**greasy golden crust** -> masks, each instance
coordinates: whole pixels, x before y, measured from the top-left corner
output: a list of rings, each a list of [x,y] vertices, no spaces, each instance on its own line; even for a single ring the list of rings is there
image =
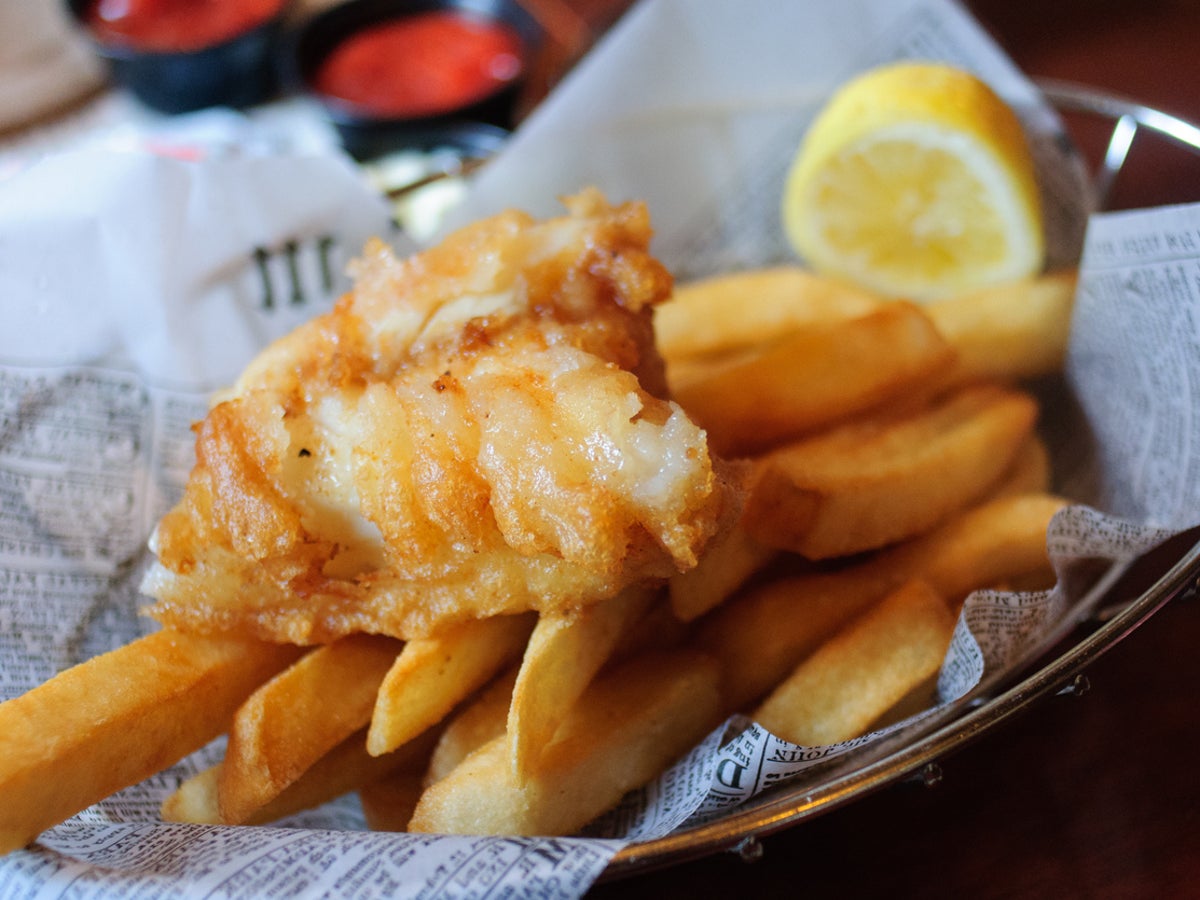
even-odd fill
[[[611,207],[591,191],[567,201],[571,215],[541,223],[509,212],[460,231],[429,252],[399,262],[382,243],[370,245],[354,271],[355,288],[328,313],[267,348],[197,426],[197,461],[180,504],[161,521],[152,544],[160,559],[145,579],[153,616],[177,628],[207,631],[239,628],[273,640],[319,643],[357,630],[413,637],[466,618],[595,602],[643,578],[659,578],[694,565],[699,550],[730,512],[728,487],[714,472],[703,433],[662,396],[662,365],[653,349],[650,308],[670,294],[671,277],[647,252],[651,228],[640,203]]]

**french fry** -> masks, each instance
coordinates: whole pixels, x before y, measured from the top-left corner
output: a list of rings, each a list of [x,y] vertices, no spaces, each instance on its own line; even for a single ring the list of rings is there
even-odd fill
[[[537,766],[541,751],[551,743],[560,724],[601,667],[609,658],[621,637],[648,609],[653,596],[653,588],[639,585],[606,601],[571,610],[541,615],[528,641],[513,691],[507,724],[513,770],[519,781],[525,779]]]
[[[1037,434],[1031,434],[1018,450],[1016,457],[998,483],[989,490],[988,497],[993,498],[1049,492],[1051,483],[1051,465],[1049,453],[1044,443]]]
[[[193,824],[221,824],[221,805],[217,798],[217,789],[221,782],[221,762],[193,775],[174,790],[158,809],[158,815],[162,816],[164,822],[189,822]]]
[[[277,797],[322,757],[368,723],[378,687],[403,645],[392,638],[363,634],[350,636],[313,650],[254,692],[238,710],[232,725],[219,780],[219,807],[222,822],[240,824]]]
[[[716,666],[710,658],[693,650],[649,654],[621,665],[598,678],[581,697],[543,755],[538,771],[519,782],[513,772],[506,736],[499,736],[475,751],[446,776],[426,789],[409,824],[409,831],[517,835],[572,833],[618,801],[626,791],[649,781],[721,720]]]
[[[506,725],[519,666],[513,666],[486,686],[447,721],[432,752],[423,783],[425,787],[446,776],[464,759],[481,746],[505,734]]]
[[[382,755],[407,742],[443,718],[458,704],[519,656],[529,637],[535,621],[531,615],[495,617],[469,621],[441,634],[408,642],[387,673],[377,692],[367,738],[367,750],[374,755]]]
[[[673,614],[682,621],[692,621],[721,603],[731,595],[756,572],[777,556],[778,551],[751,538],[740,525],[736,525],[712,543],[694,568],[671,577],[668,581],[668,593]]]
[[[874,295],[846,283],[819,276],[797,266],[781,266],[730,273],[676,286],[671,300],[655,308],[654,319],[656,342],[661,354],[670,363],[692,356],[714,356],[741,351],[813,325],[861,316],[874,310],[881,302]]]
[[[927,304],[924,308],[938,330],[955,349],[957,357],[953,378],[957,381],[991,378],[1014,379],[1032,378],[1060,370],[1065,355],[1077,281],[1076,270],[1066,270],[1009,283]]]
[[[242,824],[266,824],[321,805],[349,792],[399,773],[416,773],[418,778],[423,774],[433,746],[435,733],[431,732],[382,757],[370,756],[365,747],[365,729],[361,729],[316,762],[278,795],[248,816]],[[222,824],[218,795],[222,764],[218,763],[186,780],[162,803],[161,814],[164,820],[200,824]]]
[[[259,685],[298,656],[299,649],[244,639],[187,635],[165,629],[66,670],[31,691],[0,705],[0,854],[25,846],[40,832],[113,793],[158,772],[207,743],[226,729],[235,710]]]
[[[820,646],[753,712],[753,719],[777,736],[800,745],[827,745],[863,735],[873,723],[938,671],[950,642],[956,620],[943,599],[925,582],[911,580]]]
[[[923,411],[896,416],[893,412],[860,419],[778,449],[761,459],[741,521],[748,534],[763,543],[819,560],[881,547],[923,532],[982,497],[1005,473],[1033,428],[1037,413],[1036,401],[1024,394],[993,385],[965,387]]]
[[[722,689],[730,709],[746,709],[763,696],[804,658],[842,626],[910,579],[921,578],[932,584],[956,612],[969,592],[1032,574],[1052,575],[1045,542],[1047,524],[1066,501],[1049,495],[1003,496],[968,510],[925,535],[843,568],[776,579],[745,591],[700,620],[694,642],[722,662]]]
[[[164,821],[197,824],[223,825],[220,813],[218,795],[221,766],[218,764],[205,769],[182,782],[178,788],[164,800],[160,808],[160,814]],[[248,818],[247,823],[253,823],[254,817]]]
[[[965,512],[944,526],[916,540],[881,553],[870,565],[926,580],[948,601],[955,613],[971,592],[1020,579],[1036,578],[1044,581],[1054,578],[1046,544],[1046,533],[1053,516],[1067,504],[1063,498],[1047,494],[1000,496]]]
[[[801,660],[846,623],[878,601],[896,585],[897,573],[863,565],[832,573],[818,573],[768,580],[737,596],[700,621],[694,643],[720,661],[722,672],[722,691],[727,711],[745,710],[781,680]]]
[[[818,323],[790,333],[734,359],[703,366],[667,367],[672,391],[679,404],[709,433],[710,443],[723,455],[744,455],[871,408],[949,370],[955,358],[952,351],[925,314],[915,305],[896,301],[857,318]]]

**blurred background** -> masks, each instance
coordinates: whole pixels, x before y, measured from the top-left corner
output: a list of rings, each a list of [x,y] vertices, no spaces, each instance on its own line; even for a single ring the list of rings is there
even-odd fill
[[[964,4],[986,27],[1017,64],[1035,78],[1066,79],[1104,89],[1194,121],[1200,121],[1200,53],[1200,4],[1192,0],[964,0]],[[86,41],[71,21],[71,10],[81,14],[97,4],[111,12],[163,11],[169,0],[5,0],[0,3],[0,143],[72,111],[103,88],[106,72],[97,57],[97,44]],[[544,34],[537,60],[522,73],[522,95],[515,112],[520,117],[632,4],[631,0],[510,0],[527,12]],[[1200,198],[1200,178],[1179,179],[1174,173],[1190,161],[1185,151],[1155,146],[1133,152],[1152,155],[1153,162],[1137,187],[1148,203]],[[255,0],[241,3],[206,0],[184,6],[267,8],[280,5],[288,26],[338,4],[342,0]],[[1095,159],[1107,134],[1081,121],[1076,132],[1087,153]],[[1128,190],[1115,193],[1116,206],[1133,202]],[[504,1],[488,0],[481,7],[504,8]]]
[[[1181,117],[1197,124],[1200,120],[1200,5],[1192,0],[1047,0],[1035,3],[1024,0],[973,0],[965,4],[1025,72],[1036,78],[1064,79],[1099,88]],[[1135,181],[1117,183],[1111,200],[1114,208],[1200,200],[1200,161],[1189,151],[1165,141],[1150,140],[1135,143],[1129,157]],[[1078,142],[1092,161],[1100,159],[1109,130],[1101,123],[1075,118],[1069,123]]]
[[[964,6],[976,16],[1021,68],[1035,78],[1063,79],[1096,87],[1200,123],[1200,66],[1200,4],[1192,0],[1045,0],[1037,3],[1002,0],[965,0]],[[99,10],[110,16],[161,16],[172,7],[190,7],[194,20],[201,10],[239,8],[283,19],[268,37],[279,43],[297,24],[333,7],[346,5],[344,0],[206,0],[180,3],[176,0],[3,0],[0,4],[0,150],[85,108],[110,86],[112,76],[98,57],[105,55],[119,78],[129,77],[130,53],[87,38],[78,21]],[[508,126],[526,114],[555,82],[632,5],[631,0],[488,0],[474,4],[505,17],[515,9],[537,29],[537,54],[523,62],[518,91],[502,115],[490,120]],[[1167,142],[1138,139],[1130,152],[1138,174],[1136,184],[1118,183],[1111,199],[1114,207],[1200,199],[1200,170],[1192,154]],[[1069,125],[1089,159],[1101,159],[1109,133],[1105,124],[1080,116]],[[233,56],[213,57],[211,51],[202,59],[205,70],[229,70],[239,64]],[[141,78],[162,90],[176,74],[160,67]],[[298,89],[294,82],[265,86],[263,95],[250,100],[269,99]],[[236,81],[242,89],[257,76],[240,75]],[[356,0],[369,6],[387,6],[382,0]]]

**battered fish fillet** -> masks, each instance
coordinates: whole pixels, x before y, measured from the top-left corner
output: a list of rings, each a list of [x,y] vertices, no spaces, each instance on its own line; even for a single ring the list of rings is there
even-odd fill
[[[594,190],[566,200],[569,216],[540,222],[513,211],[466,228],[427,252],[401,262],[381,243],[371,244],[352,270],[356,285],[332,310],[267,348],[196,427],[196,463],[181,501],[159,524],[150,544],[157,557],[142,586],[155,601],[148,612],[170,627],[201,632],[236,630],[271,640],[310,644],[361,631],[413,638],[469,618],[587,604],[613,595],[632,583],[693,567],[704,544],[734,513],[736,489],[717,472],[703,433],[666,395],[661,363],[654,351],[650,308],[670,295],[671,276],[649,253],[649,219],[642,204],[611,206]]]

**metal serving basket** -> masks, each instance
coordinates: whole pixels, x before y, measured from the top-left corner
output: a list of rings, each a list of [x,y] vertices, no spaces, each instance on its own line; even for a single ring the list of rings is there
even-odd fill
[[[881,788],[912,777],[935,781],[939,775],[937,761],[1013,718],[1045,696],[1081,689],[1086,683],[1084,670],[1172,599],[1200,591],[1200,529],[1193,529],[1168,542],[1122,573],[1112,573],[1094,589],[1103,592],[1092,618],[1081,625],[1071,621],[1044,639],[1024,667],[1006,673],[1000,682],[985,682],[967,696],[948,705],[933,718],[934,724],[916,737],[900,736],[857,751],[851,762],[826,779],[803,779],[771,789],[718,819],[653,840],[632,844],[615,856],[602,879],[610,880],[691,860],[720,851],[733,851],[750,861],[762,854],[761,838],[840,807]],[[1096,200],[1103,208],[1139,134],[1180,145],[1200,154],[1200,127],[1136,102],[1063,81],[1038,82],[1049,101],[1063,113],[1094,117],[1112,128],[1103,155],[1092,176]]]

